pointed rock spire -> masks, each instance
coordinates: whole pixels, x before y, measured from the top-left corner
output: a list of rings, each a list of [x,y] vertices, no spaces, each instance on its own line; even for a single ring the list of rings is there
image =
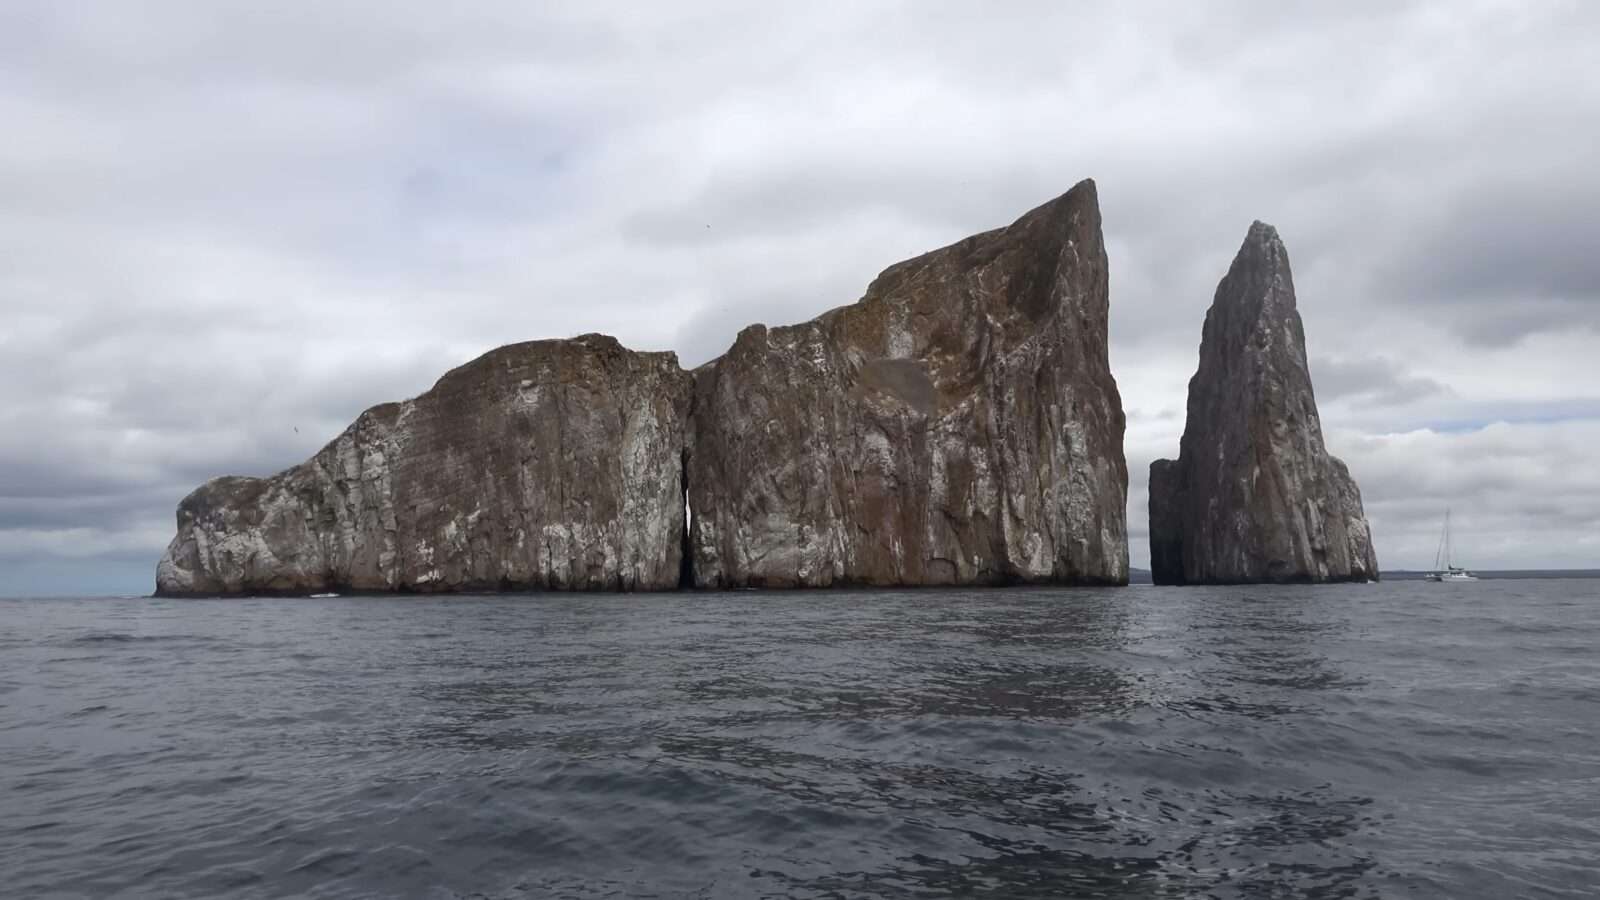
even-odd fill
[[[1151,467],[1149,506],[1153,579],[1159,584],[1362,581],[1379,577],[1358,489],[1344,464],[1326,452],[1307,364],[1303,326],[1297,308],[1288,255],[1274,227],[1255,221],[1218,288],[1203,327],[1199,368],[1189,384],[1187,419],[1178,460],[1157,460]]]

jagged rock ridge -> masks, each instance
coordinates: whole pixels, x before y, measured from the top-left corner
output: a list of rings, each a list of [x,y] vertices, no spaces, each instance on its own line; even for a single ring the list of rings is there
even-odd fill
[[[1199,368],[1189,384],[1187,418],[1178,460],[1158,460],[1151,465],[1149,502],[1152,575],[1157,584],[1362,581],[1378,579],[1379,573],[1359,490],[1344,464],[1327,453],[1315,402],[1288,256],[1275,228],[1256,221],[1218,288],[1203,327]]]
[[[1094,184],[1087,180],[1012,224],[890,267],[860,300],[797,326],[745,329],[726,356],[686,374],[671,353],[634,353],[601,335],[507,346],[451,372],[416,399],[373,408],[308,462],[270,478],[215,478],[180,503],[177,535],[157,569],[158,594],[553,589],[659,590],[690,584],[711,587],[1021,583],[1126,584],[1124,418],[1107,359],[1107,267]]]

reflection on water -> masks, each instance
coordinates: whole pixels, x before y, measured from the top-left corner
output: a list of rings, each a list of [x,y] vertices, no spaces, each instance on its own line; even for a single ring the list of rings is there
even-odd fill
[[[1541,582],[1509,606],[1487,592],[1442,604],[1403,585],[1340,588],[1164,589],[500,598],[0,603],[0,785],[8,804],[0,830],[0,879],[19,894],[190,896],[1190,897],[1581,896],[1595,876],[1597,750],[1582,737],[1600,682],[1589,648],[1600,635],[1600,602],[1574,603],[1572,583]]]

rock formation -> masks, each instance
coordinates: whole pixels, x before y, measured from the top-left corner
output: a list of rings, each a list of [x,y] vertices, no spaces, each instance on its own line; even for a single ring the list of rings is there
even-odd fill
[[[861,300],[796,326],[745,328],[725,356],[695,372],[694,442],[689,462],[695,582],[701,586],[903,585],[1040,582],[1126,584],[1124,416],[1107,357],[1107,267],[1095,187],[1087,180],[1011,224],[890,267],[871,284]]]
[[[1126,584],[1124,418],[1107,359],[1107,265],[1094,184],[1086,181],[1010,225],[893,266],[877,277],[860,301],[794,327],[747,327],[725,356],[686,374],[671,353],[633,353],[603,335],[506,346],[452,372],[415,400],[373,408],[308,462],[270,478],[219,478],[194,491],[178,508],[178,533],[157,569],[158,594],[573,589],[1026,583]]]
[[[1178,461],[1159,460],[1151,465],[1149,513],[1153,580],[1158,584],[1366,581],[1380,576],[1358,490],[1345,465],[1325,449],[1307,364],[1303,327],[1298,311],[1287,253],[1274,228],[1256,221],[1218,288],[1203,327],[1199,368],[1189,384],[1187,419]]]
[[[412,400],[373,407],[309,461],[268,479],[227,477],[212,480],[185,498],[178,508],[178,532],[157,569],[157,592],[163,594],[510,589],[667,589],[679,585],[683,558],[683,469],[690,382],[672,353],[634,353],[602,334],[504,346],[444,375],[431,390]]]

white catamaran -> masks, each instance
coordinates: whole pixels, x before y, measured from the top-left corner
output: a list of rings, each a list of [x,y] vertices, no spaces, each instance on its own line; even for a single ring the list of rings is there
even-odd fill
[[[1470,571],[1453,565],[1450,526],[1450,512],[1447,507],[1441,540],[1436,555],[1434,571],[1426,574],[1426,580],[1437,582],[1477,581],[1478,577]]]

